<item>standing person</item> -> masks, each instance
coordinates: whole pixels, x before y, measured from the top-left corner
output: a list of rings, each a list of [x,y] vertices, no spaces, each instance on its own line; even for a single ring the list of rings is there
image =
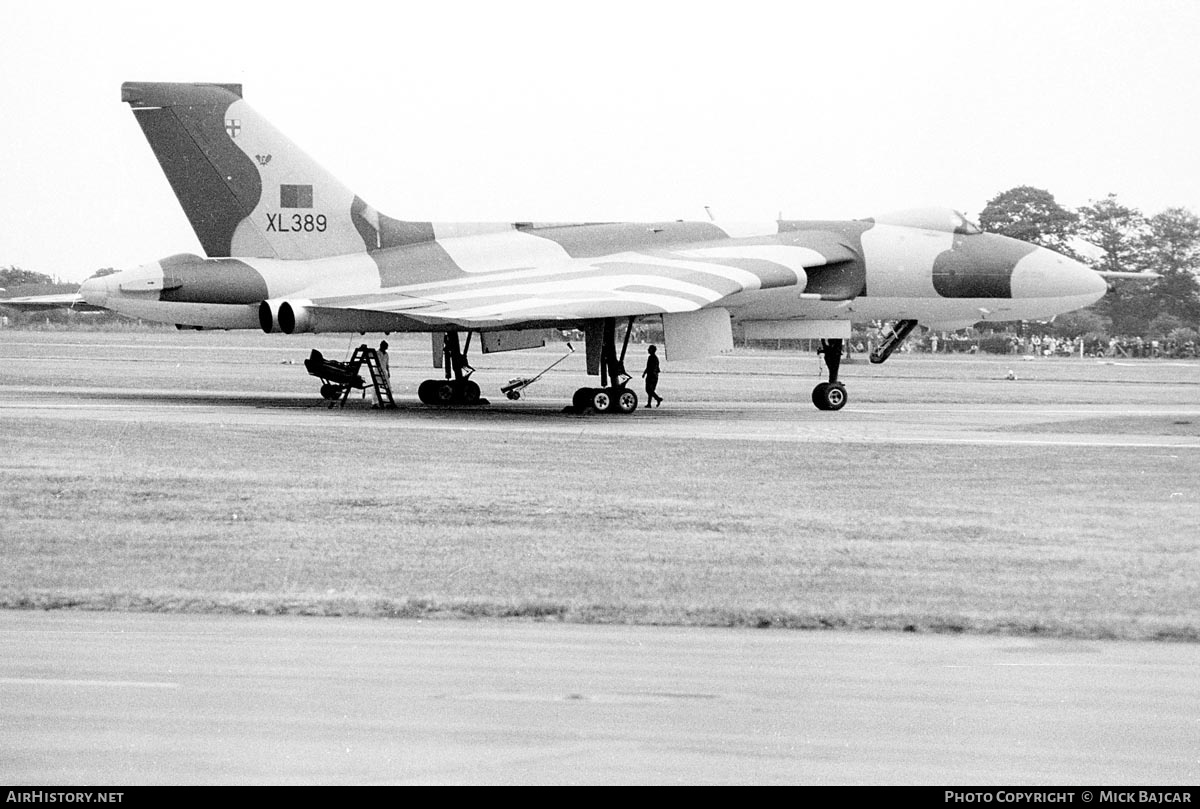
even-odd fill
[[[382,340],[379,346],[378,355],[384,378],[390,388],[390,359],[387,352],[389,345],[386,340]]]
[[[656,355],[656,346],[652,345],[648,347],[648,357],[645,369],[641,375],[645,380],[645,386],[647,397],[647,407],[654,406],[655,401],[660,408],[663,400],[656,392],[660,371],[659,361]]]
[[[380,344],[377,352],[380,368],[382,372],[383,380],[390,389],[390,369],[389,356],[387,352],[388,344],[386,340],[382,340]],[[373,408],[378,408],[382,406],[380,400],[377,390],[372,385]]]

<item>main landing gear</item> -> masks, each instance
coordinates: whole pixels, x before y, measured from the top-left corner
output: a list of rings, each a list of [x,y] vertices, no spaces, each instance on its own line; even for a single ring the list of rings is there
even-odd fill
[[[583,413],[590,409],[602,413],[631,414],[637,409],[639,402],[637,393],[626,386],[632,376],[625,371],[624,360],[632,332],[634,318],[630,317],[619,355],[616,346],[616,318],[606,318],[599,325],[599,334],[589,329],[588,339],[592,340],[594,335],[601,337],[600,368],[601,388],[582,387],[574,392],[571,405],[565,411],[575,413]]]
[[[626,387],[585,388],[577,389],[572,399],[572,405],[568,408],[571,412],[582,413],[590,408],[597,412],[627,414],[634,412],[638,408],[639,400],[636,392]]]
[[[839,338],[823,339],[818,353],[822,355],[829,370],[829,381],[820,383],[813,389],[812,398],[814,405],[820,410],[840,410],[846,403],[848,398],[845,386],[837,380],[843,346],[843,339]]]
[[[449,332],[444,335],[443,353],[445,372],[445,380],[425,380],[418,387],[418,397],[422,403],[433,405],[466,405],[487,404],[486,400],[482,399],[479,385],[469,378],[474,371],[467,359],[472,333],[468,332],[465,346],[460,350],[459,336],[457,332]]]

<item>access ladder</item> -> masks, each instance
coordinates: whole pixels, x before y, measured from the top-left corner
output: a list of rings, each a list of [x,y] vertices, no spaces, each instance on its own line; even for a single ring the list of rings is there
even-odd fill
[[[375,392],[375,399],[379,407],[390,408],[396,408],[388,376],[384,371],[377,350],[364,344],[356,348],[349,363],[350,373],[357,373],[360,367],[365,363],[371,377],[371,384]],[[350,391],[348,386],[341,397],[341,404],[343,408]]]

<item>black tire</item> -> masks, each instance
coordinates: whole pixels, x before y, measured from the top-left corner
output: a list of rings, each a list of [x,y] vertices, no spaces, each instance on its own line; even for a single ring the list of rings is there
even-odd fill
[[[827,410],[828,406],[825,397],[825,393],[829,386],[829,383],[823,382],[815,386],[812,392],[812,399],[813,403],[818,409]]]
[[[434,396],[434,403],[440,405],[448,405],[454,403],[457,397],[455,387],[451,382],[447,381],[437,382],[433,390]]]
[[[323,384],[321,387],[320,392],[323,399],[333,401],[340,397],[341,391],[340,387],[330,384]]]
[[[823,383],[814,388],[813,395],[814,404],[820,409],[824,410],[835,411],[842,409],[848,400],[848,395],[844,386],[839,382],[833,383]]]
[[[621,414],[628,414],[632,413],[637,409],[639,402],[638,396],[636,392],[627,388],[617,390],[614,399],[614,411]]]
[[[460,389],[460,396],[461,400],[464,404],[473,405],[479,403],[481,395],[481,390],[478,384],[470,380],[466,380],[462,385]]]
[[[612,393],[612,389],[604,388],[599,389],[592,389],[589,404],[598,413],[608,412],[613,406],[615,398]]]
[[[436,404],[436,388],[439,383],[435,380],[425,380],[418,386],[418,397],[421,402],[427,404]]]
[[[576,390],[573,396],[572,403],[573,408],[578,412],[582,413],[586,409],[592,406],[591,403],[592,394],[594,389],[590,388],[581,388]]]

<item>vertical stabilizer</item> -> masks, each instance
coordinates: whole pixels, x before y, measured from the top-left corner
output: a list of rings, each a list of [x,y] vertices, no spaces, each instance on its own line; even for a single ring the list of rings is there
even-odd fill
[[[380,247],[380,216],[250,107],[242,98],[241,85],[127,82],[122,85],[122,100],[129,104],[208,257],[254,257],[288,259],[308,259],[363,252]]]

